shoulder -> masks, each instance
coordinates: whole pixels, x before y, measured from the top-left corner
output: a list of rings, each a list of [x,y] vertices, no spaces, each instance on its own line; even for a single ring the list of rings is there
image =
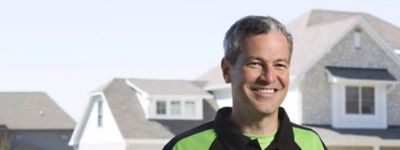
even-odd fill
[[[207,145],[208,146],[210,146],[216,137],[216,135],[214,129],[214,122],[212,121],[207,123],[206,123],[196,127],[183,133],[176,136],[172,139],[164,146],[163,150],[183,150],[189,148],[189,145],[192,149],[194,147],[202,149],[208,149]]]
[[[311,129],[303,126],[292,123],[295,142],[303,149],[308,149],[312,150],[315,149],[317,150],[322,149],[326,149],[326,147],[322,140],[318,134],[318,133]]]

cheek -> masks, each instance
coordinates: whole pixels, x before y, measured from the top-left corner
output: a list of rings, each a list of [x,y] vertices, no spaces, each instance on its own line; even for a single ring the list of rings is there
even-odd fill
[[[278,77],[281,83],[286,87],[288,87],[289,81],[289,73],[282,73],[284,74],[280,74]]]
[[[252,70],[251,71],[249,70],[244,69],[243,72],[243,77],[242,77],[244,81],[242,82],[248,83],[250,82],[251,83],[255,82],[260,75],[261,74],[256,71]]]

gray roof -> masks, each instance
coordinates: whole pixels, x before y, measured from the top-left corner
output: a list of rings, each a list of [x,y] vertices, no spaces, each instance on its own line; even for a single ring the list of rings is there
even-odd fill
[[[291,75],[299,75],[305,71],[307,71],[307,67],[311,66],[313,62],[319,59],[319,56],[323,55],[328,49],[332,47],[335,42],[348,32],[351,27],[359,22],[359,20],[363,20],[370,26],[393,48],[400,49],[400,28],[393,25],[385,21],[365,13],[349,12],[318,10],[311,10],[298,18],[288,25],[288,30],[292,33],[294,42],[294,48],[291,65]]]
[[[357,12],[347,12],[339,11],[319,10],[312,10],[309,15],[311,15],[309,17],[307,26],[311,27],[312,26],[322,24],[335,22],[341,20],[345,20],[349,18],[356,17],[361,17],[367,21],[369,25],[371,25],[375,30],[379,31],[381,35],[392,47],[396,49],[400,49],[400,28],[386,21],[373,16],[367,13]]]
[[[72,130],[75,125],[75,121],[66,113],[46,94],[42,92],[0,92],[0,124],[4,124],[8,129],[21,130],[44,130],[63,129]]]
[[[182,80],[165,80],[143,79],[128,79],[130,82],[151,96],[157,96],[162,95],[160,96],[171,95],[193,96],[201,96],[210,98],[213,96],[212,95],[208,93],[194,83],[190,81]]]
[[[318,10],[312,10],[307,12],[290,23],[287,27],[293,37],[294,44],[290,70],[291,75],[299,76],[303,73],[315,62],[330,48],[334,46],[335,42],[351,30],[351,27],[363,20],[370,26],[393,48],[400,49],[400,28],[392,24],[366,13],[336,11]],[[201,76],[197,80],[209,81],[206,87],[219,87],[225,84],[220,67],[217,66]]]
[[[386,69],[382,68],[354,68],[344,67],[326,66],[327,70],[334,76],[350,79],[356,79],[375,80],[395,81],[396,81],[395,77]]]
[[[201,81],[208,81],[204,84],[203,89],[208,90],[218,89],[220,88],[229,87],[229,84],[225,83],[224,79],[223,78],[222,70],[220,66],[216,66],[196,79],[196,80]]]
[[[213,119],[216,112],[217,105],[214,100],[204,99],[203,108],[203,120],[161,120],[153,119],[149,120],[145,118],[145,115],[136,95],[136,91],[128,85],[126,84],[125,79],[114,79],[108,86],[104,88],[103,92],[106,98],[116,122],[120,130],[122,135],[125,139],[140,138],[160,139],[161,138],[170,138],[177,134],[178,134],[193,127],[209,121]],[[129,79],[135,83],[148,83],[148,79],[142,82],[138,79]],[[171,83],[168,81],[162,82],[161,80],[160,85],[164,83]],[[169,89],[172,93],[180,93],[177,91],[172,91]],[[193,93],[198,93],[197,89]],[[195,88],[193,87],[189,86],[191,88]],[[187,86],[186,84],[183,86]]]

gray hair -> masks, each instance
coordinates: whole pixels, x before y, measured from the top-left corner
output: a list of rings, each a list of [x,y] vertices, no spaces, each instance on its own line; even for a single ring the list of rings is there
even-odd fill
[[[281,32],[285,36],[288,43],[289,53],[289,59],[291,58],[292,50],[293,43],[291,34],[286,30],[285,26],[275,19],[269,16],[263,17],[265,16],[246,16],[233,24],[227,32],[225,36],[223,44],[224,46],[225,54],[224,56],[230,63],[235,64],[237,58],[243,49],[245,45],[244,41],[251,36],[254,36],[262,34],[269,33],[271,30]]]

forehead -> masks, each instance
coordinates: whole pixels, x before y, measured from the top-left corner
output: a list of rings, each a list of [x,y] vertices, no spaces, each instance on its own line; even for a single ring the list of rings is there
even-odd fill
[[[286,37],[280,32],[276,31],[272,31],[268,33],[251,36],[245,39],[243,45],[244,43],[244,49],[243,51],[248,54],[255,54],[260,55],[264,54],[273,55],[281,55],[289,57],[289,48],[288,43]]]

